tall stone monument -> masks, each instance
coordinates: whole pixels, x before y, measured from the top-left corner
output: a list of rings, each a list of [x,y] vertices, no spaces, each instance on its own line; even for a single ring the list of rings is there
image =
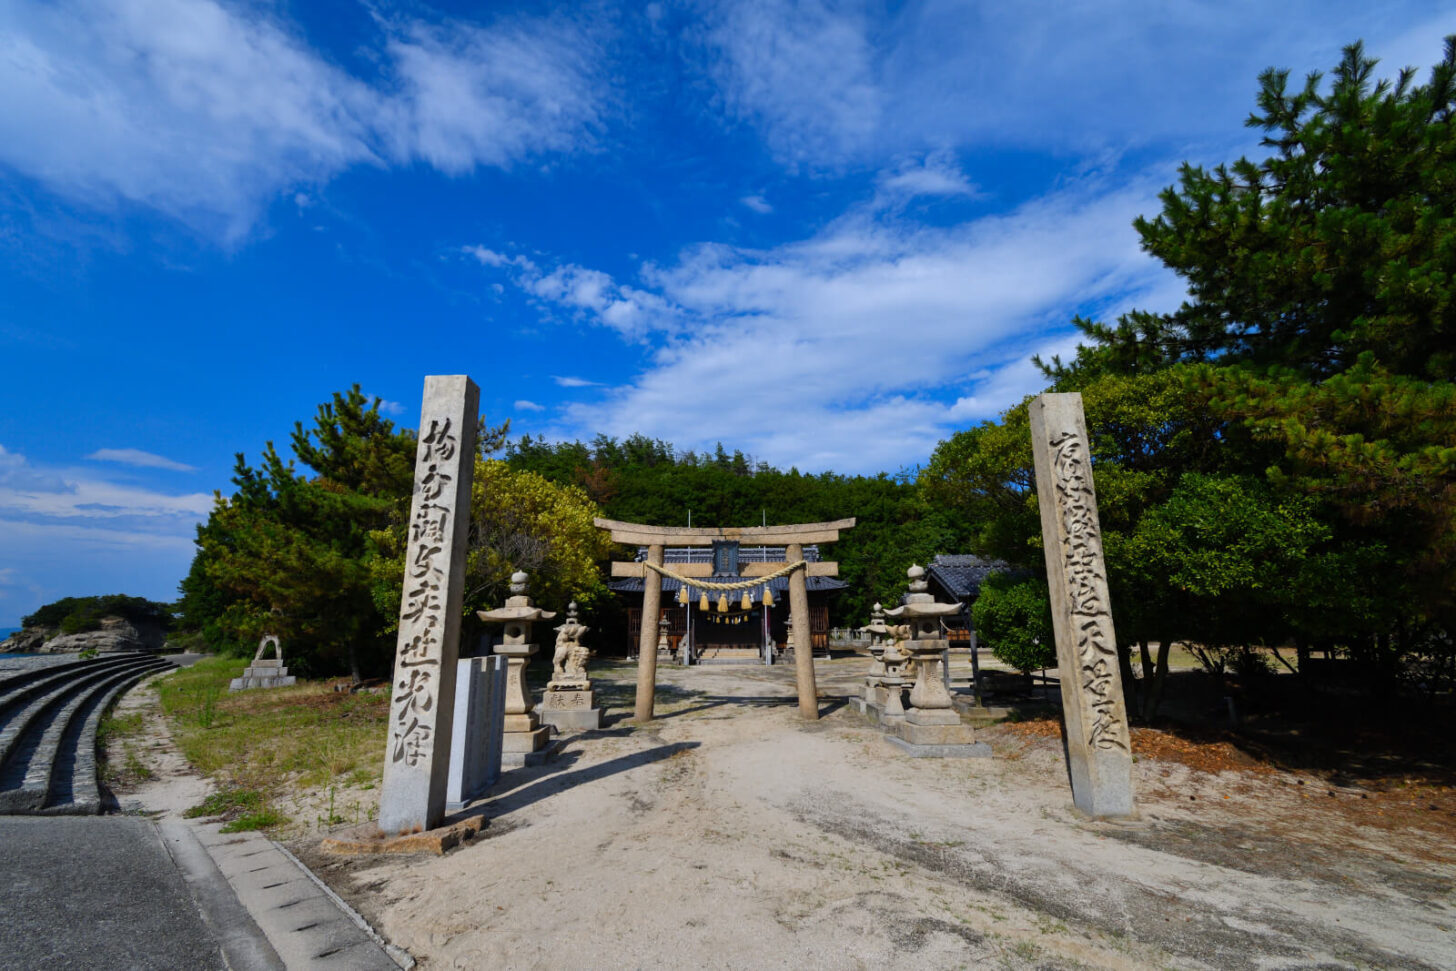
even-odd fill
[[[405,571],[392,691],[388,739],[380,804],[379,827],[387,837],[429,830],[440,823],[446,807],[458,650],[478,414],[479,389],[466,375],[426,376],[421,411],[412,501],[406,539]]]
[[[1133,811],[1130,740],[1108,591],[1088,440],[1080,393],[1042,394],[1030,403],[1030,425],[1064,713],[1068,762],[1075,806],[1093,816],[1129,816]]]
[[[484,622],[504,624],[503,642],[495,647],[495,653],[505,656],[508,662],[502,754],[502,765],[517,766],[535,764],[543,760],[548,753],[542,753],[549,739],[550,729],[542,726],[531,694],[525,682],[525,666],[540,647],[530,641],[533,624],[537,621],[553,619],[557,614],[537,608],[528,595],[528,575],[521,571],[511,575],[510,595],[504,607],[476,613]]]

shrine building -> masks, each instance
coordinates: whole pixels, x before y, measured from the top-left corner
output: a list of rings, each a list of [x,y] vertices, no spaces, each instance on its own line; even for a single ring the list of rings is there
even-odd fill
[[[742,592],[714,595],[689,587],[673,577],[663,577],[661,616],[667,619],[667,636],[672,658],[682,659],[682,643],[687,640],[691,663],[769,663],[793,659],[787,631],[789,615],[789,578],[780,576]],[[718,583],[744,580],[743,567],[749,564],[781,565],[786,559],[785,546],[743,546],[735,540],[716,541],[712,547],[665,547],[663,566],[677,573],[686,565],[711,565],[711,573],[702,579]],[[815,655],[827,656],[829,641],[829,600],[848,585],[832,576],[806,576],[811,642]],[[608,586],[627,602],[627,641],[632,644],[641,624],[644,580],[637,576],[610,580]],[[802,551],[806,563],[821,563],[818,545],[808,545]],[[634,564],[647,559],[647,547],[639,548]]]

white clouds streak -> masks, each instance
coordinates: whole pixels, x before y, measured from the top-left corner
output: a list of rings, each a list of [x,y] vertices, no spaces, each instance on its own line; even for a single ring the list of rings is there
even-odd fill
[[[694,448],[729,439],[769,462],[814,470],[873,471],[921,460],[954,428],[990,416],[1043,386],[1028,358],[1070,351],[1069,319],[1075,312],[1114,313],[1133,305],[1172,309],[1182,291],[1174,277],[1140,252],[1131,217],[1155,207],[1156,178],[1146,178],[1115,188],[1090,180],[998,216],[938,229],[892,219],[874,202],[853,211],[813,238],[760,252],[706,244],[686,253],[674,266],[644,268],[643,275],[656,297],[676,315],[653,333],[659,344],[644,373],[592,401],[565,405],[563,435],[642,433]]]
[[[70,198],[101,207],[123,200],[154,208],[197,228],[232,240],[245,233],[271,198],[292,185],[325,180],[351,164],[424,161],[454,175],[480,165],[505,166],[544,152],[566,152],[589,144],[600,100],[592,80],[592,43],[585,32],[556,19],[505,19],[492,25],[407,23],[383,26],[385,78],[372,86],[331,64],[259,7],[204,0],[76,0],[61,4],[14,3],[0,13],[0,161]]]
[[[546,270],[524,255],[508,256],[480,245],[468,245],[460,249],[485,267],[505,270],[514,284],[531,297],[543,308],[553,308],[608,326],[628,338],[639,338],[654,329],[670,329],[677,318],[675,310],[658,295],[624,284],[617,284],[607,273],[573,264],[565,264]]]
[[[787,163],[809,162],[814,164],[856,153],[872,139],[880,124],[885,94],[874,78],[874,52],[867,38],[872,23],[867,10],[855,3],[840,5],[815,0],[746,0],[705,9],[708,58],[706,69],[719,87],[727,114],[761,129],[772,151]]]
[[[133,448],[115,449],[98,449],[85,457],[90,460],[112,462],[148,468],[156,468],[184,472],[194,472],[197,468],[156,454]]]
[[[1440,56],[1439,37],[1456,29],[1456,11],[1433,14],[1429,4],[1398,0],[1380,6],[1301,0],[1272,5],[1255,0],[1151,5],[1133,0],[1081,3],[1047,0],[995,4],[976,0],[916,0],[886,9],[855,0],[751,0],[707,9],[701,71],[717,85],[728,118],[755,127],[776,157],[787,166],[831,170],[868,163],[876,166],[897,153],[940,148],[1024,147],[1077,152],[1210,137],[1235,125],[1246,115],[1259,71],[1271,65],[1292,68],[1295,77],[1332,66],[1341,47],[1363,37],[1369,53],[1387,59],[1390,73],[1409,62],[1426,68]]]

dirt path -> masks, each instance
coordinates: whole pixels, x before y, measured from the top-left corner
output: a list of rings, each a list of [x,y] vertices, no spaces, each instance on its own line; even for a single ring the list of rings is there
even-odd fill
[[[1280,774],[1209,774],[1146,758],[1134,766],[1142,819],[1121,825],[1083,821],[1072,811],[1058,744],[1003,730],[988,731],[996,759],[907,760],[842,705],[813,726],[796,719],[788,672],[755,668],[662,669],[668,700],[651,730],[616,729],[569,740],[560,759],[542,768],[509,772],[483,807],[491,822],[482,839],[443,858],[336,860],[311,855],[310,863],[388,936],[431,968],[670,967],[760,968],[957,967],[1449,967],[1456,963],[1456,865],[1443,832],[1363,827],[1338,814],[1312,814],[1308,787]],[[848,692],[857,671],[836,661],[821,674],[826,696]],[[627,700],[624,680],[613,697]]]

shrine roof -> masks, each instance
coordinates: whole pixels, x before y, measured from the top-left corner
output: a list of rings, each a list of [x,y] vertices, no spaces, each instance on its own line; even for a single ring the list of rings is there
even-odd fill
[[[936,583],[952,597],[963,602],[975,599],[986,577],[995,572],[1018,573],[1007,562],[971,555],[937,554],[926,568],[928,579]]]

